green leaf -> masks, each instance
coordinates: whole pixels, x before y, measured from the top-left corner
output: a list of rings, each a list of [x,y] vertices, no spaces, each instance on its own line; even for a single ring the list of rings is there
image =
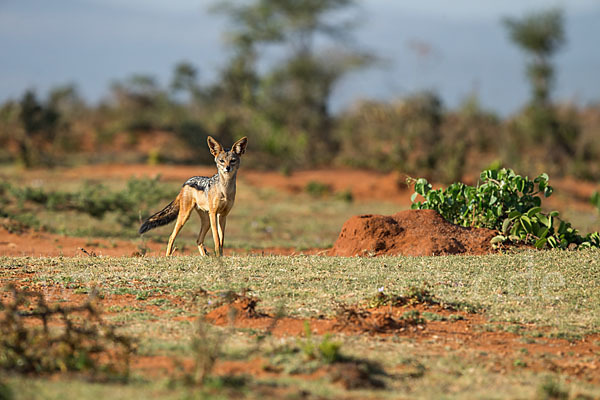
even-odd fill
[[[424,196],[431,190],[431,186],[426,179],[422,178],[418,178],[414,186],[415,191],[423,196]]]
[[[531,218],[532,217],[536,214],[540,212],[542,210],[541,207],[534,207],[527,211],[527,216]]]
[[[551,218],[546,217],[545,215],[541,213],[537,213],[536,216],[539,222],[548,227],[552,226],[551,225]]]
[[[510,234],[514,236],[518,235],[518,234],[521,229],[519,224],[514,224],[511,229],[510,232]]]
[[[595,191],[597,192],[594,192],[590,199],[591,204],[595,206],[598,210],[600,213],[600,193],[599,191]]]
[[[502,232],[506,234],[507,233],[512,222],[512,219],[505,219],[502,225]]]
[[[526,232],[529,233],[533,233],[531,221],[527,216],[523,215],[520,219],[521,224]]]
[[[535,248],[538,249],[542,249],[544,247],[548,240],[544,238],[539,238],[535,243]]]
[[[563,221],[561,221],[557,232],[560,234],[564,234],[566,231],[568,227],[566,223]]]
[[[414,203],[415,201],[415,200],[419,194],[415,192],[411,197],[411,202]]]
[[[532,231],[534,235],[534,236],[539,237],[542,229],[541,228],[540,224],[535,220],[532,220]]]
[[[523,214],[516,210],[512,211],[508,216],[508,218],[513,219],[517,218],[515,217],[519,217]]]
[[[506,239],[506,237],[502,235],[498,235],[491,239],[490,243],[494,244],[499,243],[501,243],[505,241]]]

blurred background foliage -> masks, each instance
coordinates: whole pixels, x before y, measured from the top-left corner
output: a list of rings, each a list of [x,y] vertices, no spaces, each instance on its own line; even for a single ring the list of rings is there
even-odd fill
[[[208,164],[212,162],[204,141],[209,133],[227,144],[244,135],[249,136],[251,148],[244,163],[251,167],[288,173],[295,169],[323,167],[351,167],[416,174],[438,181],[451,182],[490,166],[507,165],[523,174],[534,174],[544,170],[553,176],[570,175],[586,179],[600,179],[600,103],[582,108],[552,102],[552,90],[555,74],[552,58],[566,43],[563,14],[560,10],[547,10],[516,19],[503,19],[507,36],[525,53],[525,73],[531,85],[530,102],[516,114],[504,119],[481,107],[475,93],[468,97],[458,109],[448,109],[435,91],[418,93],[390,102],[365,100],[335,114],[329,109],[330,99],[337,83],[353,72],[379,63],[378,56],[357,46],[352,35],[356,22],[347,11],[356,5],[352,0],[254,0],[246,2],[223,1],[213,7],[213,12],[227,16],[231,28],[226,34],[230,57],[215,82],[203,83],[197,66],[184,61],[173,67],[171,83],[161,86],[153,76],[138,74],[111,83],[109,97],[98,104],[87,104],[74,86],[57,87],[44,97],[32,90],[0,106],[0,162],[32,167],[104,162],[190,163]],[[266,67],[261,62],[267,52],[278,54],[277,61]]]

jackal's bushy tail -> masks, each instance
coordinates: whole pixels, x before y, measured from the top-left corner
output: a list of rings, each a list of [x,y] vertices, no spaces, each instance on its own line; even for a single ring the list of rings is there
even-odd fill
[[[157,227],[165,225],[171,222],[177,218],[179,211],[179,195],[178,197],[170,203],[160,211],[151,216],[143,223],[139,229],[139,233],[142,234],[148,231]]]

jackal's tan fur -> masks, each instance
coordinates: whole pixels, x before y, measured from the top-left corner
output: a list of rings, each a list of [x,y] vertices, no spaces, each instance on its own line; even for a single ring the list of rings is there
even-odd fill
[[[207,140],[209,148],[215,159],[218,171],[213,177],[192,177],[186,181],[176,198],[162,210],[148,218],[141,226],[139,232],[143,233],[158,226],[164,225],[176,219],[175,227],[169,239],[166,253],[167,257],[173,253],[173,245],[177,235],[195,208],[201,218],[201,227],[197,242],[198,248],[201,255],[206,255],[207,253],[203,243],[209,228],[211,228],[215,247],[215,254],[221,256],[223,252],[224,237],[226,224],[226,219],[234,204],[236,192],[236,179],[241,155],[245,153],[247,142],[247,137],[240,138],[229,150],[225,149],[213,138],[209,136]]]

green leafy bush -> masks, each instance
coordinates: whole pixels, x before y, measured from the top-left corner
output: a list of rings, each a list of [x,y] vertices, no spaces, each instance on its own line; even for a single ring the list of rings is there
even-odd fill
[[[600,191],[597,191],[593,193],[590,199],[591,204],[595,206],[598,212],[600,213]]]
[[[0,186],[0,205],[16,204],[19,209],[23,210],[25,202],[30,202],[40,204],[50,210],[61,211],[71,210],[87,214],[95,218],[102,219],[106,213],[113,212],[118,214],[120,222],[128,227],[139,220],[141,214],[145,216],[162,201],[174,198],[175,194],[172,189],[161,184],[158,177],[151,179],[139,179],[133,178],[128,181],[125,189],[118,191],[111,191],[104,185],[91,182],[87,182],[77,191],[70,192],[54,191],[47,191],[43,188],[21,187],[7,183]],[[0,211],[0,216],[4,215]],[[22,213],[18,215],[26,215]]]
[[[322,197],[332,192],[331,186],[325,183],[320,182],[316,181],[309,181],[305,187],[305,191],[309,194],[314,197]]]
[[[128,379],[130,360],[136,349],[136,342],[132,338],[118,334],[114,325],[106,322],[103,318],[98,300],[100,296],[96,290],[92,290],[88,299],[82,305],[66,306],[58,304],[49,304],[43,293],[21,290],[11,284],[2,290],[0,302],[0,371],[9,371],[13,373],[34,374],[65,372],[86,372],[103,379],[109,378]]]
[[[500,231],[499,235],[492,239],[492,243],[517,242],[531,244],[538,248],[566,248],[570,245],[581,247],[600,247],[600,234],[597,232],[582,236],[567,222],[560,219],[558,211],[543,212],[541,206],[543,198],[551,196],[553,189],[549,184],[548,175],[544,173],[531,180],[527,177],[522,177],[510,169],[485,169],[480,175],[481,182],[476,186],[470,186],[463,183],[453,183],[445,189],[434,190],[426,179],[413,179],[415,193],[411,197],[412,209],[432,209],[437,211],[447,220],[455,224],[467,227],[483,227]],[[425,201],[415,201],[419,195],[423,197]]]
[[[312,339],[312,333],[310,329],[310,325],[306,322],[304,326],[306,339],[301,346],[302,351],[307,359],[316,359],[322,361],[323,363],[330,364],[343,360],[343,357],[340,351],[342,345],[340,342],[332,341],[330,334],[326,334],[320,342],[314,342]]]

